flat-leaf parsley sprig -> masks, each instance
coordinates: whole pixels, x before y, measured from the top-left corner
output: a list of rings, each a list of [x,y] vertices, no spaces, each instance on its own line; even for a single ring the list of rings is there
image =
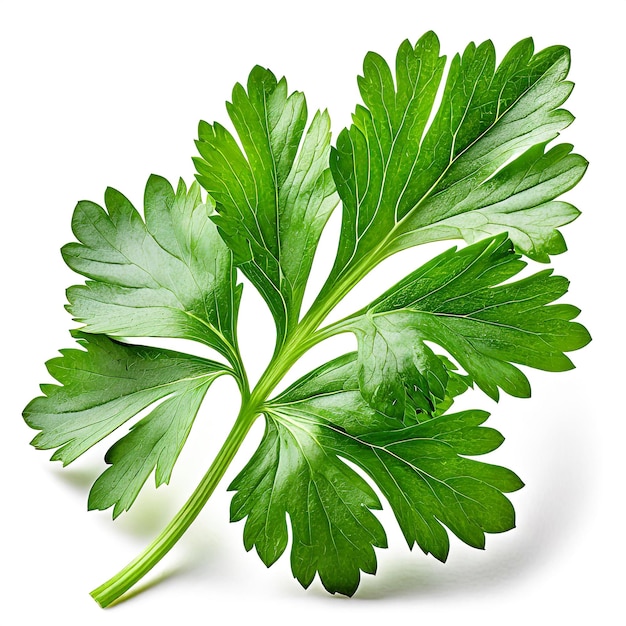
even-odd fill
[[[265,431],[257,450],[232,483],[231,520],[244,520],[244,544],[270,566],[287,550],[290,524],[292,574],[307,588],[317,575],[328,592],[353,595],[363,573],[376,573],[376,548],[387,547],[386,533],[374,512],[389,504],[408,543],[444,562],[449,550],[448,530],[469,545],[482,549],[486,535],[514,527],[514,509],[506,494],[523,487],[514,472],[473,458],[498,448],[504,437],[484,424],[490,414],[482,410],[449,411],[456,397],[475,385],[496,401],[501,391],[520,398],[530,396],[529,382],[519,366],[560,372],[574,367],[567,354],[591,340],[574,307],[560,302],[569,282],[548,269],[519,278],[528,258],[544,264],[567,248],[559,229],[579,216],[577,208],[556,198],[579,183],[588,163],[568,145],[553,142],[574,118],[562,106],[571,91],[569,50],[557,45],[535,53],[531,39],[518,42],[497,65],[493,43],[471,44],[447,66],[435,34],[429,31],[414,45],[405,40],[398,50],[394,70],[378,54],[368,53],[358,83],[363,102],[332,146],[328,112],[308,113],[304,94],[289,91],[286,80],[257,65],[245,85],[237,84],[227,105],[230,126],[200,122],[195,163],[198,179],[189,188],[152,175],[146,185],[142,215],[118,190],[106,189],[104,207],[86,201],[78,203],[71,223],[76,240],[61,249],[67,265],[88,280],[67,290],[68,310],[81,327],[71,332],[78,345],[46,363],[57,384],[47,384],[23,412],[28,425],[39,431],[32,443],[66,465],[142,413],[104,457],[108,466],[89,491],[89,509],[112,509],[114,517],[129,509],[153,471],[157,486],[167,483],[210,386],[220,376],[233,376],[241,393],[240,409],[231,431],[200,484],[174,519],[144,552],[91,595],[105,607],[140,580],[177,542],[209,499],[256,419],[264,419]],[[325,321],[336,306],[379,262],[408,247],[452,238],[463,241],[410,273],[362,309],[332,324]],[[277,342],[268,367],[252,387],[238,346],[237,323],[242,291],[239,272],[258,290],[274,318]],[[321,234],[333,210],[341,204],[342,223],[335,263],[311,307],[302,311],[303,297]],[[308,349],[341,333],[353,333],[359,349],[322,364],[275,396],[276,386]],[[130,342],[141,337],[192,339],[216,351],[214,360]]]

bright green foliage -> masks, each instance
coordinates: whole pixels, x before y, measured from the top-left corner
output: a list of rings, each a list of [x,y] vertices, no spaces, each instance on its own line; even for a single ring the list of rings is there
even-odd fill
[[[216,378],[230,371],[214,361],[167,350],[122,344],[104,336],[75,332],[75,336],[84,350],[73,349],[61,351],[63,355],[47,362],[48,371],[62,386],[42,385],[43,396],[35,399],[25,408],[24,417],[30,427],[41,430],[32,443],[39,449],[57,449],[52,458],[69,464],[91,447],[145,409],[163,400],[135,425],[130,433],[113,446],[106,455],[106,461],[113,464],[95,483],[89,497],[89,508],[105,509],[114,505],[114,516],[129,508],[155,466],[157,486],[168,482],[175,462],[185,442],[205,393]]]
[[[326,112],[316,114],[306,132],[307,108],[303,94],[296,92],[288,95],[285,78],[278,81],[270,71],[257,66],[250,73],[247,93],[239,83],[235,86],[228,112],[243,147],[245,156],[229,131],[219,124],[200,123],[197,146],[202,158],[194,159],[199,173],[198,180],[217,202],[218,216],[215,220],[225,241],[233,252],[237,264],[263,296],[273,314],[277,329],[277,349],[297,323],[301,305],[315,250],[324,225],[338,201],[328,164],[330,148],[330,119]]]
[[[397,54],[395,79],[385,60],[373,53],[367,54],[359,84],[365,106],[357,107],[352,127],[341,132],[331,158],[331,167],[343,205],[343,222],[337,259],[323,294],[361,262],[370,265],[400,250],[429,241],[460,237],[472,242],[487,235],[508,232],[520,251],[538,260],[548,261],[548,255],[563,252],[565,247],[556,228],[574,220],[579,212],[571,205],[551,200],[580,181],[587,164],[579,155],[570,155],[571,146],[558,146],[544,155],[544,146],[574,119],[566,110],[559,109],[571,91],[572,85],[565,80],[569,67],[569,50],[558,45],[533,55],[533,42],[527,39],[514,46],[496,69],[493,43],[470,44],[462,55],[453,57],[441,101],[430,126],[425,130],[440,86],[445,58],[439,56],[438,38],[431,32],[423,36],[414,47],[404,41]],[[512,162],[498,172],[512,158]]]
[[[398,414],[404,414],[404,389],[409,395],[416,384],[420,395],[431,394],[433,398],[443,399],[447,380],[446,370],[423,340],[433,341],[447,350],[485,393],[497,400],[499,387],[514,396],[525,397],[530,396],[530,386],[524,374],[511,363],[517,363],[549,371],[562,371],[574,367],[564,352],[579,349],[591,340],[584,326],[570,321],[580,313],[577,308],[567,304],[549,305],[567,291],[568,281],[545,270],[519,281],[503,283],[521,271],[526,265],[513,250],[511,242],[502,235],[475,243],[459,251],[452,248],[412,273],[367,307],[365,311],[343,325],[355,331],[359,341],[360,386],[364,396],[373,406],[389,414],[394,413],[388,399],[393,397]]]
[[[85,331],[123,337],[169,337],[190,339],[206,343],[230,359],[236,343],[236,322],[240,291],[235,288],[235,271],[231,254],[208,217],[212,209],[201,202],[199,185],[194,183],[188,193],[181,179],[176,194],[165,179],[151,175],[145,190],[145,223],[130,202],[116,190],[108,188],[105,195],[106,211],[92,202],[78,202],[72,221],[73,232],[80,242],[67,244],[62,251],[66,263],[75,271],[91,279],[83,286],[75,286],[68,289],[69,310]]]
[[[383,528],[369,509],[381,509],[378,497],[363,479],[339,460],[336,455],[342,444],[332,428],[324,429],[313,419],[302,418],[299,413],[292,414],[288,408],[280,405],[268,412],[265,435],[254,456],[230,488],[239,491],[232,500],[231,521],[238,521],[247,516],[243,541],[248,550],[255,545],[263,562],[268,566],[277,560],[286,548],[288,535],[285,513],[289,514],[293,536],[291,559],[293,574],[307,588],[317,572],[328,591],[352,595],[358,586],[361,570],[372,574],[377,570],[373,546],[386,547],[386,538]]]
[[[479,410],[440,416],[412,426],[378,413],[365,402],[359,391],[354,353],[330,362],[296,383],[268,405],[266,433],[254,457],[229,487],[238,491],[232,501],[231,516],[234,521],[248,515],[244,533],[245,548],[255,547],[268,566],[280,556],[287,543],[285,512],[289,513],[293,530],[292,565],[295,576],[307,587],[317,569],[324,585],[330,592],[353,593],[359,583],[359,567],[366,572],[376,571],[371,546],[385,546],[385,538],[367,508],[379,508],[378,501],[355,472],[341,461],[342,457],[358,465],[372,478],[392,507],[410,547],[416,542],[423,550],[445,561],[450,543],[442,522],[469,545],[484,547],[484,532],[501,532],[514,527],[514,509],[502,493],[517,490],[523,485],[517,476],[504,468],[473,461],[464,456],[488,453],[504,441],[500,433],[480,426],[489,415]],[[319,528],[317,536],[312,536],[311,528]]]
[[[449,531],[471,546],[484,548],[487,534],[513,529],[516,515],[506,494],[521,488],[523,482],[510,470],[475,459],[502,444],[501,434],[483,425],[489,414],[481,410],[449,411],[457,396],[476,386],[496,401],[501,391],[520,398],[530,396],[529,380],[518,366],[560,372],[574,367],[568,355],[591,340],[574,306],[560,302],[569,282],[549,269],[526,275],[524,257],[544,263],[567,248],[559,229],[579,216],[577,208],[557,198],[580,180],[588,163],[567,144],[550,144],[574,118],[561,107],[570,93],[568,49],[557,46],[535,53],[531,39],[516,44],[498,65],[491,42],[469,46],[447,66],[434,33],[427,33],[415,45],[405,42],[399,47],[394,71],[379,55],[368,53],[358,82],[363,102],[332,148],[328,112],[318,112],[309,120],[305,98],[264,67],[254,67],[245,87],[237,83],[227,109],[234,131],[218,123],[199,123],[197,180],[188,190],[182,180],[175,191],[163,177],[151,176],[146,186],[143,215],[118,191],[107,189],[104,208],[87,201],[77,204],[72,224],[77,241],[63,246],[64,261],[87,281],[68,290],[68,310],[83,327],[72,332],[82,349],[69,349],[47,364],[58,385],[47,384],[23,412],[27,423],[39,432],[32,442],[66,464],[127,423],[131,426],[106,453],[107,467],[90,490],[89,509],[113,509],[113,517],[129,509],[153,471],[157,486],[168,482],[209,386],[221,374],[233,376],[241,393],[239,412],[230,433],[196,490],[173,520],[143,553],[91,594],[105,607],[139,581],[179,540],[216,488],[255,421],[262,415],[266,429],[259,447],[232,483],[231,520],[244,522],[244,545],[270,566],[290,547],[292,572],[305,588],[318,576],[327,591],[353,595],[363,573],[376,573],[376,548],[386,548],[387,537],[376,511],[390,506],[408,543],[445,561],[449,550]],[[410,246],[447,239],[463,240],[467,245],[450,249],[413,271],[365,307],[332,324],[324,321],[346,295],[382,260]],[[277,343],[267,368],[251,389],[238,343],[237,320],[241,298],[238,271],[259,291],[274,317]],[[310,309],[302,311],[303,298],[322,231],[339,200],[342,204],[342,224],[334,266]],[[355,334],[359,350],[321,365],[276,396],[274,391],[295,363],[312,347],[345,331]],[[144,337],[191,339],[215,351],[218,361],[123,341]]]

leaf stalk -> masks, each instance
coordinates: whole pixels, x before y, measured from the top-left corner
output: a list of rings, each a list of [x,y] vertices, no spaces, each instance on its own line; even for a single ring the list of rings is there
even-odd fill
[[[255,420],[256,415],[250,412],[249,405],[244,404],[234,425],[224,443],[207,472],[194,492],[177,514],[159,536],[136,558],[114,576],[91,592],[90,594],[102,608],[106,607],[118,599],[152,569],[171,549],[194,521],[210,497],[229,466]]]

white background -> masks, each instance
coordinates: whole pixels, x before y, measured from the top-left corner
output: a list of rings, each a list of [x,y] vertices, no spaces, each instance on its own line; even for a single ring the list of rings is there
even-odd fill
[[[624,624],[624,387],[621,363],[624,354],[623,293],[624,191],[624,70],[622,2],[401,2],[276,2],[213,3],[196,1],[160,2],[4,2],[0,3],[0,159],[2,258],[2,472],[0,578],[0,621],[12,624],[89,624],[254,623],[269,618],[276,624],[358,623],[527,624]],[[328,596],[316,580],[307,593],[292,579],[286,554],[270,571],[241,545],[242,524],[228,524],[229,497],[225,488],[259,440],[257,428],[204,511],[184,538],[139,587],[143,591],[104,612],[87,594],[138,553],[163,528],[195,486],[224,437],[237,409],[234,385],[221,379],[212,390],[168,487],[148,487],[130,512],[111,523],[110,512],[86,513],[87,488],[103,468],[105,444],[64,470],[27,444],[34,434],[19,417],[24,406],[49,379],[43,363],[70,345],[64,289],[79,280],[63,264],[58,248],[72,238],[69,218],[79,199],[101,200],[106,185],[116,187],[139,205],[149,173],[190,180],[198,119],[227,121],[224,105],[235,82],[245,80],[254,63],[265,65],[307,94],[310,110],[328,107],[336,136],[357,103],[356,77],[366,51],[375,50],[391,61],[402,39],[414,41],[431,28],[440,36],[443,52],[451,56],[471,41],[494,40],[499,57],[522,37],[534,36],[537,48],[563,43],[572,49],[575,91],[566,105],[578,118],[561,136],[592,163],[584,180],[566,197],[583,211],[582,217],[564,230],[571,252],[554,260],[555,270],[573,280],[565,301],[578,305],[595,341],[573,357],[578,369],[559,375],[529,372],[534,398],[525,401],[503,398],[498,405],[476,392],[470,403],[493,411],[491,422],[508,440],[489,460],[510,466],[527,484],[512,496],[519,526],[505,535],[488,536],[486,552],[474,550],[455,540],[446,566],[405,546],[388,511],[381,517],[389,530],[390,550],[379,551],[379,575],[365,577],[354,599]],[[242,342],[255,377],[270,356],[272,325],[249,284],[244,299]],[[376,272],[352,302],[376,293],[420,261],[412,251]],[[336,235],[324,239],[320,267],[332,260]]]

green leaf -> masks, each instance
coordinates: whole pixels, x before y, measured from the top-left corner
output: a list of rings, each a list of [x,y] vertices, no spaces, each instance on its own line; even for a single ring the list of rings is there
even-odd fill
[[[224,240],[233,252],[237,265],[260,292],[272,312],[277,328],[277,346],[281,345],[298,320],[303,296],[317,244],[323,228],[338,199],[328,165],[330,146],[330,121],[327,113],[316,113],[305,133],[307,110],[304,95],[296,91],[289,95],[285,78],[278,81],[270,71],[257,66],[251,71],[246,91],[240,83],[235,86],[228,112],[240,140],[243,151],[229,131],[219,124],[200,123],[197,146],[202,158],[194,159],[198,172],[198,180],[216,201],[218,214],[214,219]]]
[[[489,415],[479,410],[432,418],[421,424],[406,426],[402,421],[381,415],[368,405],[359,392],[357,366],[354,353],[338,358],[310,373],[268,404],[266,434],[252,459],[229,487],[237,492],[232,500],[231,519],[246,519],[244,542],[248,550],[254,546],[268,566],[284,552],[287,544],[286,512],[290,519],[293,537],[291,563],[294,575],[306,587],[317,572],[327,590],[352,595],[359,581],[359,570],[372,573],[377,568],[372,546],[385,547],[383,531],[375,525],[369,509],[380,507],[361,477],[342,461],[350,461],[367,473],[389,502],[410,547],[416,542],[422,549],[445,561],[449,545],[444,525],[469,545],[483,548],[485,532],[501,532],[514,526],[514,510],[503,493],[519,489],[523,484],[510,470],[465,458],[494,450],[503,440],[499,432],[480,426]]]
[[[31,428],[41,431],[31,442],[38,449],[56,449],[51,459],[67,465],[143,410],[155,406],[127,434],[109,450],[105,460],[112,465],[95,483],[90,494],[89,507],[103,509],[114,506],[114,517],[130,507],[147,478],[156,467],[156,486],[168,482],[175,462],[186,440],[205,393],[215,378],[231,371],[220,364],[206,359],[172,351],[120,343],[101,335],[91,335],[77,331],[73,334],[84,349],[61,350],[62,356],[47,362],[48,371],[61,385],[42,385],[44,395],[31,401],[24,411],[24,419]]]
[[[267,567],[275,562],[285,550],[288,538],[286,519],[288,513],[292,531],[291,565],[294,575],[304,587],[308,587],[317,573],[327,591],[352,595],[358,586],[361,570],[373,574],[376,570],[376,559],[373,546],[386,547],[386,538],[383,528],[370,510],[381,508],[377,496],[362,478],[344,464],[319,440],[317,425],[293,418],[287,413],[272,412],[267,417],[265,434],[259,447],[248,464],[228,488],[239,492],[232,498],[231,521],[238,521],[247,516],[244,533],[244,545],[248,551],[254,546]]]
[[[210,205],[202,204],[199,185],[195,182],[188,191],[181,179],[176,193],[165,179],[153,175],[148,180],[145,193],[145,223],[130,202],[116,190],[109,188],[105,194],[106,211],[95,203],[84,201],[77,205],[72,222],[73,231],[80,243],[70,243],[62,248],[63,258],[73,270],[91,279],[83,286],[73,286],[68,290],[69,310],[85,331],[120,337],[167,337],[191,339],[209,345],[231,360],[236,349],[236,320],[240,296],[231,254],[208,217],[212,210]]]
[[[544,154],[545,145],[573,120],[571,114],[560,108],[573,88],[565,79],[569,68],[569,50],[559,45],[534,54],[532,40],[526,39],[514,46],[496,69],[494,46],[489,40],[477,47],[471,44],[451,61],[440,103],[434,110],[445,64],[436,35],[430,31],[413,46],[406,40],[397,51],[395,78],[385,60],[373,53],[367,54],[359,86],[365,106],[358,106],[351,127],[342,131],[331,156],[331,168],[343,206],[343,221],[336,262],[320,298],[326,297],[337,281],[349,278],[352,272],[360,275],[394,252],[425,242],[460,237],[469,242],[506,231],[520,251],[541,262],[566,249],[557,228],[573,220],[579,213],[573,206],[552,200],[579,182],[588,163],[578,155],[570,154],[571,146],[558,146]]]
[[[451,249],[438,256],[395,285],[358,315],[343,324],[343,329],[352,328],[359,341],[359,360],[361,371],[361,388],[366,398],[381,410],[388,409],[389,395],[400,378],[406,377],[408,381],[425,379],[435,397],[441,398],[441,386],[431,360],[425,360],[424,341],[432,341],[443,347],[468,373],[478,386],[494,399],[498,398],[498,387],[515,396],[525,397],[531,394],[527,378],[513,363],[550,371],[570,370],[574,365],[564,353],[581,348],[591,340],[583,325],[570,321],[579,314],[578,308],[564,304],[550,304],[566,293],[569,281],[546,270],[515,282],[505,282],[521,271],[525,264],[514,251],[511,242],[502,234],[459,250]],[[411,367],[392,369],[393,359],[400,361],[410,353],[414,355]],[[372,385],[381,385],[382,393],[372,393]],[[422,362],[416,359],[415,354],[422,354]],[[373,341],[379,344],[372,349]]]

